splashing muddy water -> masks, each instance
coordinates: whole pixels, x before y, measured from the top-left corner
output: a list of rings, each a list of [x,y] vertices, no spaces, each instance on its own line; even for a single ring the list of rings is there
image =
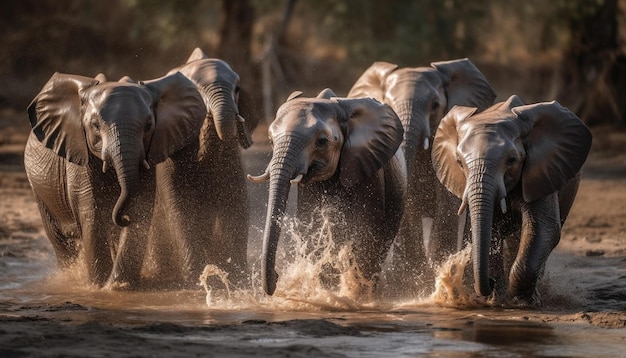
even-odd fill
[[[303,238],[297,235],[297,223],[288,220],[280,243],[277,268],[280,274],[276,295],[267,297],[262,290],[259,275],[261,230],[267,186],[250,185],[252,212],[249,245],[250,278],[247,282],[234,286],[219,267],[208,266],[196,289],[130,292],[101,290],[88,285],[80,267],[63,271],[57,269],[52,249],[43,232],[38,211],[21,172],[8,172],[0,190],[0,356],[202,356],[395,357],[430,356],[533,356],[620,357],[626,342],[626,261],[623,241],[606,236],[599,244],[576,233],[598,222],[575,216],[598,198],[584,191],[626,193],[626,183],[583,181],[580,206],[572,211],[572,234],[565,235],[559,247],[550,258],[540,288],[545,308],[530,310],[503,308],[476,297],[472,289],[464,286],[462,274],[470,259],[466,249],[440,267],[437,284],[420,297],[399,301],[363,292],[360,276],[353,269],[349,246],[329,241],[323,226],[314,237]],[[267,153],[249,154],[247,164],[260,167],[247,172],[256,172],[266,164]],[[575,247],[592,244],[588,250],[604,250],[604,256],[579,254]],[[334,280],[324,281],[319,275],[330,267]]]

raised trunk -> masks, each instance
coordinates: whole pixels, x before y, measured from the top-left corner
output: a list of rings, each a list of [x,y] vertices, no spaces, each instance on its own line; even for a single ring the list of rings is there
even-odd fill
[[[295,176],[297,168],[297,153],[294,145],[286,140],[276,144],[270,166],[270,178],[268,206],[263,241],[262,264],[262,282],[265,292],[270,295],[274,293],[278,276],[275,270],[275,260],[281,229],[280,221],[284,215],[290,188],[290,181]]]
[[[468,182],[468,187],[466,191],[468,206],[470,211],[470,215],[472,236],[472,257],[474,277],[474,285],[476,293],[483,296],[491,295],[492,287],[489,278],[489,256],[494,210],[495,196],[497,192],[496,180],[490,176],[484,163],[475,163],[469,170],[470,174]]]

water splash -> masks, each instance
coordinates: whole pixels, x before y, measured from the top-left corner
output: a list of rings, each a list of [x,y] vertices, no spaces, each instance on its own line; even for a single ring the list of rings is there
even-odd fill
[[[467,245],[464,249],[449,257],[437,270],[435,289],[429,298],[429,302],[446,307],[461,308],[473,308],[489,306],[493,306],[496,300],[496,295],[495,290],[489,297],[478,296],[471,285],[466,284],[464,280],[464,275],[466,267],[471,261],[471,246]]]

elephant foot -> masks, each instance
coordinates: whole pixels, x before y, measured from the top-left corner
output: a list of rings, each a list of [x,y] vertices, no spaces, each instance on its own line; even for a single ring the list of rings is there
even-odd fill
[[[529,309],[537,309],[542,307],[542,303],[540,295],[536,287],[531,294],[523,295],[517,295],[506,293],[503,305],[508,308]]]

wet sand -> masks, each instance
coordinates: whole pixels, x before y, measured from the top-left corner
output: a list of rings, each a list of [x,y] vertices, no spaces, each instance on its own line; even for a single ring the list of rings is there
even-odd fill
[[[626,343],[626,155],[623,151],[626,135],[602,129],[597,130],[591,155],[586,164],[578,196],[564,230],[560,244],[550,257],[540,289],[544,303],[542,309],[515,309],[446,304],[426,296],[407,302],[374,302],[358,305],[340,296],[313,297],[281,285],[274,298],[265,297],[258,286],[227,293],[217,290],[209,296],[199,285],[198,290],[154,292],[105,292],[82,285],[80,275],[75,273],[61,273],[57,270],[52,249],[46,237],[23,170],[22,153],[28,127],[26,118],[4,110],[0,114],[0,357],[40,356],[144,356],[159,357],[182,356],[372,357],[431,356],[539,356],[623,357]],[[260,250],[259,236],[265,213],[266,185],[251,185],[250,257],[253,265]],[[245,154],[248,172],[259,174],[269,158],[266,147],[258,143]],[[256,132],[257,143],[266,136]]]

